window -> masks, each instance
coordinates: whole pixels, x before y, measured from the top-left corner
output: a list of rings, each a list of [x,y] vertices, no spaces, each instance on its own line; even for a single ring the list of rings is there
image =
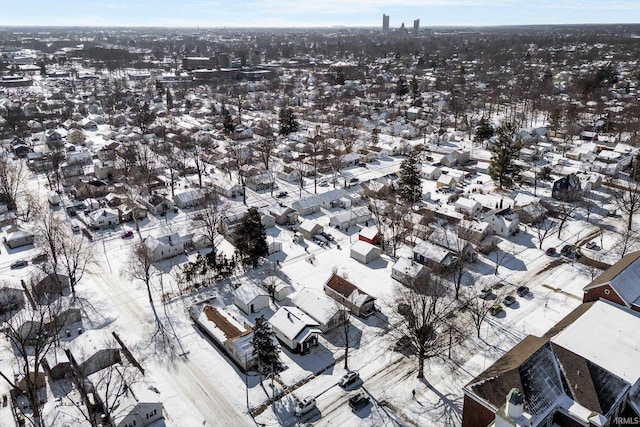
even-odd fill
[[[609,289],[605,289],[604,292],[605,295],[609,295],[610,294],[610,290]]]
[[[156,416],[157,411],[155,408],[153,411],[154,416],[155,414]]]

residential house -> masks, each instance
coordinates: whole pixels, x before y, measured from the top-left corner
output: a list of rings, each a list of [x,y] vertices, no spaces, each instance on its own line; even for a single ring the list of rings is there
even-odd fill
[[[510,210],[496,209],[486,213],[483,219],[483,221],[490,225],[493,233],[503,237],[507,237],[515,235],[519,230],[519,221],[517,215],[513,213],[506,213]]]
[[[491,225],[487,223],[482,221],[472,220],[461,220],[457,225],[457,233],[459,237],[475,244],[479,244],[484,241],[491,232]]]
[[[340,189],[331,190],[323,193],[318,194],[318,196],[321,200],[321,206],[326,209],[330,209],[339,206],[340,199],[345,198],[347,194],[344,190]]]
[[[234,304],[247,314],[255,313],[269,306],[269,295],[266,291],[251,283],[247,283],[238,287],[234,292]]]
[[[151,397],[148,401],[137,401],[133,407],[129,409],[125,406],[118,407],[112,417],[116,427],[142,427],[155,426],[160,420],[164,419],[163,412],[163,404],[160,402],[153,402]],[[133,396],[133,393],[128,394]]]
[[[332,299],[320,291],[314,289],[304,288],[293,296],[292,303],[319,323],[319,327],[324,334],[343,323],[345,318],[339,305]]]
[[[425,164],[422,167],[422,172],[421,170],[422,176],[423,178],[434,181],[435,180],[439,179],[442,174],[442,169],[438,166],[437,166]]]
[[[174,204],[172,200],[166,195],[162,194],[153,194],[148,197],[141,199],[142,204],[151,212],[156,215],[163,215],[174,208]]]
[[[295,353],[304,353],[314,346],[318,345],[318,335],[322,333],[319,323],[312,318],[297,307],[281,306],[268,321],[271,325],[275,336],[288,348]]]
[[[554,181],[552,188],[552,197],[558,200],[567,201],[571,201],[575,200],[580,196],[581,192],[581,187],[579,178],[573,173]]]
[[[410,285],[414,283],[428,280],[430,276],[430,269],[424,265],[414,261],[412,258],[400,257],[392,267],[391,277],[406,286]]]
[[[147,217],[147,209],[143,206],[137,203],[130,200],[126,200],[117,206],[120,223],[143,219]]]
[[[119,215],[117,210],[109,208],[101,208],[88,214],[88,218],[89,226],[93,229],[102,229],[106,228],[113,227],[119,223]]]
[[[109,192],[109,188],[108,184],[104,181],[100,180],[93,180],[89,181],[79,180],[75,185],[75,195],[78,200],[83,200],[86,198],[100,198],[106,196]]]
[[[326,294],[350,310],[355,316],[364,317],[371,315],[375,310],[375,302],[376,298],[363,291],[355,285],[334,272],[324,286],[324,290]]]
[[[276,224],[274,216],[268,213],[262,213],[261,216],[261,222],[265,229],[269,229],[270,228],[275,227]]]
[[[36,301],[49,301],[70,292],[70,281],[68,276],[62,274],[50,273],[31,281],[30,287],[31,289],[31,293]]]
[[[213,340],[215,344],[225,352],[228,357],[246,372],[255,364],[252,341],[253,337],[253,329],[246,324],[242,324],[235,319],[231,314],[223,309],[211,306],[210,304],[193,305],[189,310],[191,317],[201,329],[205,333]]]
[[[453,204],[456,211],[461,213],[469,217],[473,217],[481,212],[482,205],[478,202],[474,200],[463,197],[459,197]]]
[[[212,185],[216,192],[216,193],[224,196],[228,198],[235,198],[242,195],[242,188],[240,184],[236,180],[230,179],[224,176],[217,175],[212,181]]]
[[[185,209],[194,207],[202,205],[203,201],[205,200],[206,194],[202,189],[196,189],[192,190],[189,190],[174,194],[173,201],[176,206],[181,209]]]
[[[614,420],[625,419],[637,419],[640,415],[640,349],[635,343],[640,342],[640,314],[607,301],[600,300],[580,305],[541,337],[529,335],[463,388],[464,397],[462,419],[462,427],[477,427],[517,425],[546,426],[599,426],[620,425]],[[524,415],[524,421],[513,424],[514,419]],[[510,403],[516,405],[518,410],[509,407]],[[505,407],[505,396],[510,398]]]
[[[145,245],[149,251],[149,254],[153,262],[155,262],[182,254],[185,252],[185,241],[186,239],[175,233],[170,235],[158,238],[151,236],[147,236],[144,240]]]
[[[367,264],[379,258],[381,254],[381,248],[370,243],[366,242],[362,240],[359,240],[351,245],[350,252],[350,257],[364,264]]]
[[[329,220],[329,224],[330,226],[340,230],[347,230],[351,227],[357,224],[367,223],[371,218],[371,212],[367,207],[359,206],[346,211],[340,212],[331,216]]]
[[[440,227],[435,229],[429,237],[427,241],[446,249],[452,253],[459,259],[470,261],[477,261],[477,254],[475,249],[472,244],[458,235],[457,229],[453,230],[449,228]]]
[[[12,286],[3,285],[0,289],[0,315],[4,315],[10,312],[15,310],[19,310],[24,307],[25,303],[25,293],[24,289],[11,287]]]
[[[595,301],[599,299],[604,299],[638,312],[640,312],[640,281],[637,280],[640,275],[640,250],[626,255],[586,286],[584,288],[583,302]]]
[[[292,208],[287,206],[281,205],[277,205],[273,206],[270,206],[268,211],[274,218],[276,224],[283,225],[296,224],[298,221],[298,212]]]
[[[447,174],[443,174],[437,179],[436,184],[436,188],[444,188],[455,189],[457,185],[457,181],[456,178],[451,175]]]
[[[457,257],[450,251],[438,245],[436,245],[428,241],[422,241],[415,246],[413,250],[413,260],[422,264],[437,272],[445,271],[453,267],[455,262],[457,261]]]
[[[305,216],[310,215],[314,213],[319,212],[322,205],[322,201],[317,195],[313,195],[297,200],[291,204],[292,208],[296,210],[301,216]]]

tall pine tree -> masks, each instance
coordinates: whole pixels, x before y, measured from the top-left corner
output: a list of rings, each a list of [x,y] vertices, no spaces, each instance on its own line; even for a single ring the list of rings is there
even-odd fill
[[[401,199],[411,203],[415,203],[421,200],[422,195],[421,172],[417,154],[413,151],[406,160],[405,158],[400,167],[400,177],[398,185],[398,193]]]
[[[250,263],[255,268],[258,264],[260,258],[268,256],[268,246],[266,238],[266,231],[264,225],[262,224],[260,214],[256,208],[251,208],[244,216],[240,223],[235,230],[234,241],[236,247],[242,258]]]
[[[280,359],[279,350],[275,340],[275,337],[270,325],[263,315],[256,319],[254,328],[252,341],[253,351],[252,353],[259,366],[260,372],[267,372],[272,371],[276,373],[282,370],[283,365]]]
[[[494,135],[494,130],[487,118],[483,116],[480,120],[477,127],[474,139],[474,142],[481,143],[490,138]]]
[[[520,151],[522,145],[520,139],[516,135],[517,128],[515,124],[510,122],[504,122],[498,129],[498,141],[491,146],[491,153],[492,151],[490,166],[488,172],[492,179],[497,182],[500,190],[504,188],[511,188],[519,179],[522,168],[516,161],[518,159]]]
[[[280,135],[287,135],[298,130],[299,126],[296,118],[292,108],[286,105],[281,108],[279,115]]]

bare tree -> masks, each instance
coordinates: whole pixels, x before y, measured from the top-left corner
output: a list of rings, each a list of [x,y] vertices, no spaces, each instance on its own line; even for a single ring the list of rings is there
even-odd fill
[[[612,185],[617,189],[614,194],[616,204],[618,208],[626,217],[626,226],[627,230],[631,230],[633,227],[633,216],[639,212],[640,212],[640,183],[630,180],[624,181]]]
[[[257,140],[257,141],[254,145],[254,148],[258,155],[259,160],[264,166],[266,171],[270,171],[270,162],[277,144],[275,139],[271,135]]]
[[[397,285],[394,291],[393,306],[393,313],[397,318],[400,332],[408,337],[415,348],[418,360],[417,375],[420,379],[424,378],[424,370],[425,362],[432,358],[441,356],[452,344],[453,336],[457,344],[464,335],[458,333],[458,328],[448,315],[456,308],[455,301],[445,293],[443,284],[435,275],[431,278],[419,280],[409,286]]]
[[[614,249],[615,253],[622,259],[629,251],[637,246],[639,239],[638,232],[634,229],[625,229],[615,244]]]
[[[547,218],[545,215],[536,219],[532,224],[535,228],[539,243],[539,249],[542,249],[543,244],[544,240],[554,232],[556,227],[556,223],[552,220]]]
[[[75,285],[81,280],[88,265],[90,265],[94,262],[93,251],[88,241],[83,235],[77,236],[72,235],[68,230],[59,236],[60,242],[60,267],[64,273],[68,276],[72,293],[75,297]]]
[[[223,201],[216,192],[208,192],[205,196],[203,205],[204,207],[194,212],[190,216],[190,221],[194,228],[200,229],[212,250],[214,261],[216,257],[217,246],[223,240],[223,236],[219,232],[223,221],[229,210],[228,204]]]
[[[155,274],[153,264],[153,257],[152,252],[147,245],[145,241],[142,241],[133,246],[127,267],[124,273],[129,278],[133,280],[139,280],[145,283],[148,294],[149,301],[153,306],[153,299],[151,289],[152,279]]]
[[[23,167],[23,163],[19,161],[12,161],[6,154],[0,154],[0,196],[10,209],[15,209],[17,205],[17,200],[19,192],[22,190],[27,176],[27,170]]]
[[[340,339],[344,347],[344,369],[348,369],[348,359],[351,340],[350,334],[352,330],[351,315],[352,317],[351,311],[343,308],[339,308],[339,318],[340,324],[338,327],[338,331]]]
[[[562,203],[556,207],[554,212],[559,221],[557,225],[557,232],[558,230],[557,236],[559,240],[561,237],[561,233],[568,219],[572,217],[576,209],[576,206],[569,203]]]
[[[493,253],[494,255],[492,260],[494,263],[495,267],[494,271],[494,275],[498,275],[499,268],[503,263],[508,256],[512,256],[515,252],[515,247],[512,243],[507,250],[503,250],[496,246],[495,250]]]
[[[23,388],[32,412],[32,422],[35,427],[43,426],[41,410],[41,388],[45,386],[42,372],[40,371],[41,365],[47,354],[56,341],[62,325],[58,320],[58,316],[61,312],[59,304],[51,301],[48,305],[25,309],[13,317],[2,318],[1,329],[12,346],[18,368],[23,379]],[[13,388],[18,388],[18,384],[12,384]]]
[[[471,322],[474,327],[478,338],[480,338],[481,327],[489,312],[489,308],[493,305],[493,301],[489,295],[480,295],[480,289],[490,289],[490,284],[486,279],[482,278],[475,283],[475,286],[468,288],[464,295],[464,306]]]

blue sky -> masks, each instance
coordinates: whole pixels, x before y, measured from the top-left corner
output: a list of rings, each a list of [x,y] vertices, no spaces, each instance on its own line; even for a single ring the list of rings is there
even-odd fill
[[[402,22],[411,27],[413,19],[420,18],[422,26],[455,25],[498,25],[604,23],[640,23],[640,0],[394,0],[193,0],[106,0],[16,0],[3,2],[0,12],[0,25],[110,26],[217,27],[286,27],[327,26],[381,26],[383,12],[391,16],[391,28],[399,27]]]

